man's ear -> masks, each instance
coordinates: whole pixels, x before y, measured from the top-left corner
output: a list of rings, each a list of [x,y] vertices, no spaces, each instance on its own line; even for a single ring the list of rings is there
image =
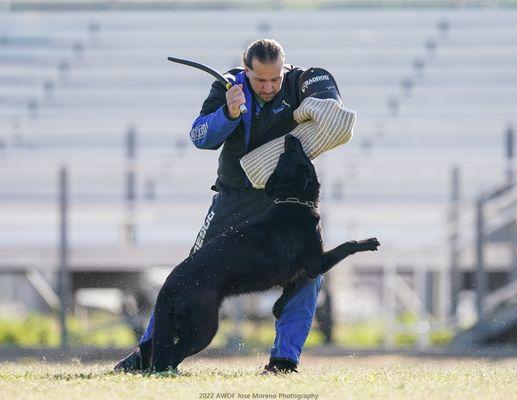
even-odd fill
[[[275,188],[276,183],[278,179],[278,177],[276,173],[276,171],[274,171],[270,177],[268,179],[265,186],[265,191],[266,195],[270,196],[272,195]]]

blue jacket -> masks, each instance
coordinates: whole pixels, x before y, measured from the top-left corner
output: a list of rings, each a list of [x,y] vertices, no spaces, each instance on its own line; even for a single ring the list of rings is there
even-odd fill
[[[195,119],[190,132],[190,137],[195,146],[201,149],[217,149],[223,144],[219,159],[218,174],[217,182],[235,188],[251,186],[240,165],[239,160],[244,155],[263,144],[287,133],[294,129],[298,125],[293,117],[293,112],[300,104],[299,78],[304,69],[286,64],[284,71],[284,77],[281,89],[272,101],[265,104],[261,110],[252,92],[249,83],[242,68],[233,69],[225,75],[233,84],[242,84],[246,100],[247,113],[234,120],[230,118],[226,104],[225,87],[217,81],[213,83],[209,96],[204,102],[199,116]]]

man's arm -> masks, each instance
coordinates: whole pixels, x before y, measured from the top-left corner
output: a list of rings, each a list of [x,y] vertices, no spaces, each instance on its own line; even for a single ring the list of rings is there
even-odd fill
[[[197,148],[204,149],[217,149],[237,127],[240,121],[240,114],[234,119],[231,118],[228,107],[228,98],[226,90],[222,84],[216,81],[213,84],[209,95],[203,104],[200,114],[193,123],[190,133],[190,137],[193,143]],[[231,90],[238,92],[238,87],[234,86]],[[232,98],[234,100],[235,94]]]

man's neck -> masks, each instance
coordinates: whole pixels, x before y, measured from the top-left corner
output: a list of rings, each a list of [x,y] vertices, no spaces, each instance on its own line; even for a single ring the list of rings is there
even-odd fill
[[[267,103],[261,99],[254,91],[249,82],[248,78],[246,77],[247,82],[248,86],[248,87],[250,91],[253,95],[260,107],[261,108]]]
[[[265,102],[257,95],[252,91],[254,96],[261,108],[263,107],[266,102]]]

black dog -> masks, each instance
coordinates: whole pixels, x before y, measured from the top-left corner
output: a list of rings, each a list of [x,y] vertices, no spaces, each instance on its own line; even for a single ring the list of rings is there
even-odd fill
[[[379,242],[374,238],[362,241],[347,242],[328,252],[323,251],[323,246],[317,206],[320,187],[314,167],[304,152],[299,140],[288,134],[285,140],[285,152],[281,155],[275,171],[266,183],[266,194],[274,200],[274,204],[262,213],[235,227],[231,227],[224,233],[208,242],[174,269],[169,275],[159,293],[155,308],[155,324],[152,339],[152,353],[149,367],[153,371],[162,371],[175,368],[186,358],[201,351],[210,344],[218,329],[218,315],[220,306],[224,298],[234,295],[268,290],[274,287],[289,287],[301,279],[314,278],[326,272],[342,259],[356,252],[377,249]]]

